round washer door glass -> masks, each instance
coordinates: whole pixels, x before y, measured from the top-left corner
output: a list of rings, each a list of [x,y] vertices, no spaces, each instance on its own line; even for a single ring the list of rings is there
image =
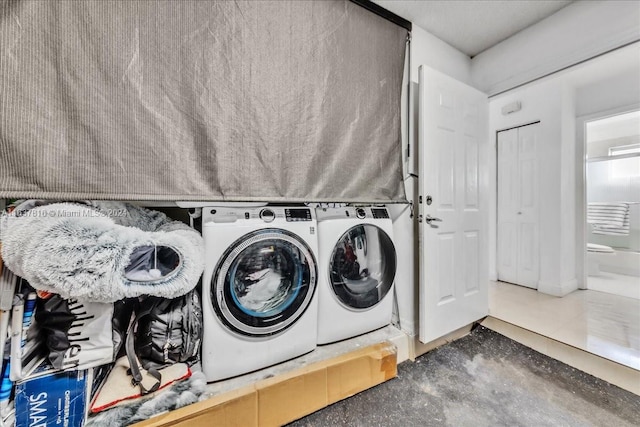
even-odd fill
[[[396,252],[391,238],[381,229],[376,226],[368,224],[364,224],[351,227],[338,241],[330,258],[330,279],[333,290],[339,301],[347,307],[357,309],[366,309],[375,305],[385,297],[392,286],[396,270]]]
[[[278,333],[292,325],[304,312],[309,305],[316,286],[317,268],[315,258],[306,243],[293,233],[279,229],[263,229],[248,234],[234,242],[223,255],[212,278],[211,289],[211,296],[216,313],[225,325],[236,332],[249,336],[268,336]]]

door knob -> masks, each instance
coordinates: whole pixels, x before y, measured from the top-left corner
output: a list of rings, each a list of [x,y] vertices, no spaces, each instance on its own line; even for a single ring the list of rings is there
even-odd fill
[[[427,224],[431,224],[432,221],[441,221],[443,220],[438,218],[432,217],[428,214],[427,213],[425,220],[425,221]]]

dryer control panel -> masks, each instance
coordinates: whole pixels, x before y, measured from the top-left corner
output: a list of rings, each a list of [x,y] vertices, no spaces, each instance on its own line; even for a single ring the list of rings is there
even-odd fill
[[[311,209],[306,208],[286,208],[285,211],[285,215],[286,221],[290,222],[303,221],[312,221]]]

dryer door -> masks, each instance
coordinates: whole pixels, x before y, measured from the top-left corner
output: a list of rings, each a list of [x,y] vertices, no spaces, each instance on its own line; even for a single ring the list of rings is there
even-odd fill
[[[288,328],[302,315],[309,305],[315,291],[317,272],[316,260],[307,244],[299,237],[285,230],[277,229],[263,229],[245,235],[229,247],[220,260],[212,278],[211,295],[215,311],[222,322],[232,330],[243,335],[257,337],[274,335]]]
[[[396,270],[396,252],[392,241],[388,234],[378,227],[370,224],[362,224],[350,228],[338,241],[331,255],[329,269],[329,275],[332,288],[338,300],[346,307],[352,309],[366,309],[375,305],[385,297],[392,286]]]

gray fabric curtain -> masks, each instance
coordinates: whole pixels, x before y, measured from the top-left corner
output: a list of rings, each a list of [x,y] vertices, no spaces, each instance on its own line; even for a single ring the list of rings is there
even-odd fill
[[[400,129],[400,101],[407,31],[348,1],[3,1],[0,10],[0,197],[80,199],[149,200],[398,202],[405,200],[402,173]]]

